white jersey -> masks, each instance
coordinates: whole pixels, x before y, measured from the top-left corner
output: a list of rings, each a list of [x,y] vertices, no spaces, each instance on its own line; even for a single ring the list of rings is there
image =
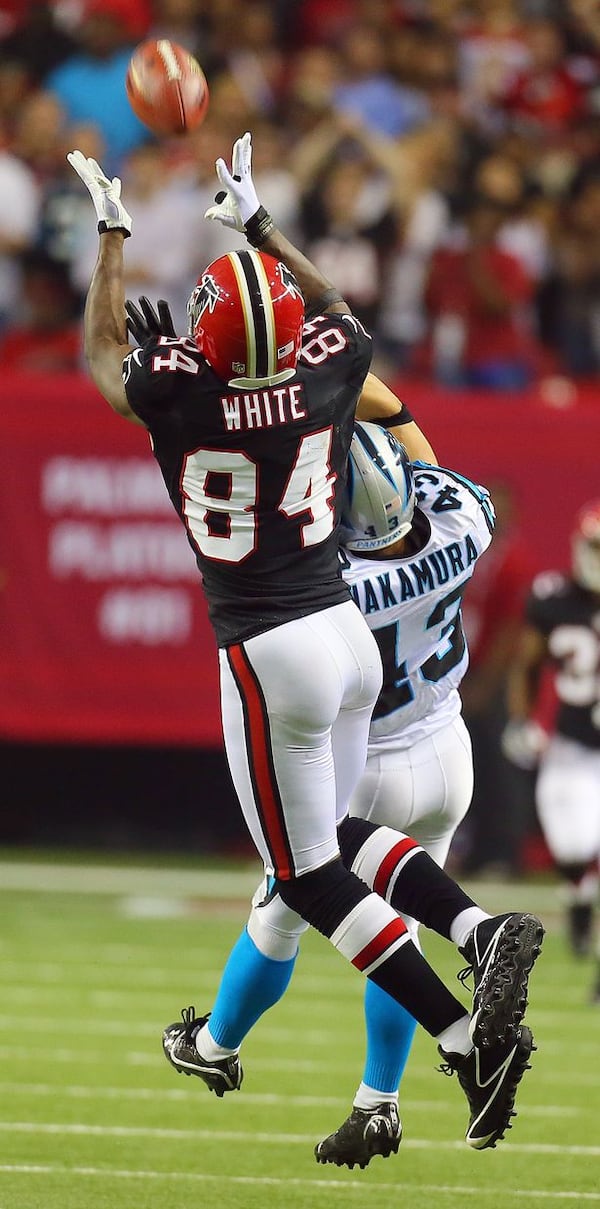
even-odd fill
[[[424,538],[418,553],[392,559],[374,555],[364,557],[347,550],[342,551],[343,575],[380,648],[384,672],[383,687],[371,720],[369,755],[390,747],[405,749],[448,724],[462,710],[458,688],[468,666],[468,652],[461,620],[461,597],[478,559],[491,542],[495,514],[487,491],[452,471],[420,462],[414,462],[416,495],[415,528]]]

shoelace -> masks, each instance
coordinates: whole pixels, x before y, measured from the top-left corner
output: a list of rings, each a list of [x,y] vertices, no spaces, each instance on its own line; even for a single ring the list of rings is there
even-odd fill
[[[466,987],[467,981],[472,977],[474,970],[473,964],[466,966],[458,972],[456,976],[458,981],[464,986]]]
[[[193,1041],[197,1032],[205,1021],[196,1017],[195,1012],[195,1007],[191,1005],[187,1008],[183,1009],[181,1013],[183,1022],[185,1026],[185,1039],[187,1044],[191,1044]]]
[[[200,1018],[196,1017],[194,1005],[191,1005],[187,1008],[182,1009],[181,1014],[185,1029],[185,1038],[186,1044],[193,1044],[196,1034],[209,1018],[210,1012],[206,1016]]]

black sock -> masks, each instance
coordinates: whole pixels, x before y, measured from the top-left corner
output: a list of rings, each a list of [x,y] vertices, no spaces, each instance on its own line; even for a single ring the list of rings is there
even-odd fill
[[[446,938],[450,938],[450,925],[461,911],[477,905],[456,882],[427,855],[415,841],[401,833],[358,818],[346,817],[337,829],[343,863],[390,903],[398,911],[409,915]],[[376,853],[366,846],[376,832],[389,838],[383,853],[378,846]]]
[[[402,920],[354,874],[346,869],[339,859],[315,871],[291,880],[277,880],[276,888],[283,901],[325,936],[360,970],[390,994],[434,1037],[466,1014],[466,1009],[444,984],[413,943]]]

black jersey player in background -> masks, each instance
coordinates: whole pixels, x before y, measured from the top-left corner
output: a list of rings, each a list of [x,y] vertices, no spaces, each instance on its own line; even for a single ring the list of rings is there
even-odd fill
[[[216,169],[223,188],[207,215],[246,233],[250,248],[221,257],[203,272],[190,300],[189,337],[159,337],[132,352],[127,345],[122,248],[133,224],[120,199],[120,181],[107,179],[97,163],[74,151],[68,158],[90,192],[98,217],[99,254],[85,305],[85,350],[92,378],[115,411],[146,426],[170,496],[195,552],[219,648],[221,706],[226,753],[246,824],[283,901],[329,939],[347,959],[401,1003],[436,1040],[446,1064],[457,1073],[470,1105],[469,1144],[481,1149],[502,1138],[533,1043],[530,1030],[522,1024],[529,974],[544,932],[536,917],[515,913],[490,919],[411,839],[348,815],[348,799],[364,767],[371,713],[381,685],[381,664],[376,642],[341,578],[338,556],[338,524],[354,415],[370,364],[370,339],[337,292],[281,234],[258,201],[251,175],[251,139],[248,133],[234,144],[231,173],[222,159]],[[411,940],[398,911],[403,910],[472,953],[475,987],[472,1016],[436,975]],[[242,1083],[237,1056],[223,1054],[214,1038],[211,1053],[195,1044],[202,1025],[191,1009],[165,1033],[165,1052],[176,1069],[198,1074],[219,1091]],[[399,418],[397,400],[378,414],[379,397],[360,401],[364,419]],[[370,873],[368,885],[350,867],[369,848],[376,832],[378,860],[359,860]],[[313,318],[305,327],[305,304]]]
[[[503,739],[504,753],[525,768],[539,764],[535,792],[537,812],[542,832],[567,892],[567,933],[574,954],[587,955],[592,947],[594,909],[598,899],[600,848],[600,499],[585,506],[577,516],[572,536],[572,565],[570,575],[551,570],[535,577],[526,606],[526,617],[509,680],[509,722]],[[553,667],[557,710],[550,738],[535,720],[542,671]],[[592,995],[593,1001],[600,1004],[600,952]]]

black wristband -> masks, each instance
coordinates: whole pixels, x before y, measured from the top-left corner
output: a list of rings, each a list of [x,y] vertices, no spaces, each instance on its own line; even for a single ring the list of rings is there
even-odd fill
[[[309,303],[306,308],[306,318],[310,319],[326,311],[328,307],[336,303],[344,302],[343,297],[336,288],[330,288]]]
[[[390,428],[413,422],[414,418],[408,408],[403,403],[401,411],[397,412],[392,415],[381,418],[374,419],[371,421],[384,428]]]
[[[125,237],[129,237],[132,233],[124,227],[109,227],[105,220],[100,220],[98,223],[98,234],[106,233],[110,231],[121,231]]]
[[[245,233],[249,243],[254,247],[259,248],[266,240],[275,228],[275,224],[271,216],[262,205],[261,205],[254,215],[252,215],[245,225]]]

